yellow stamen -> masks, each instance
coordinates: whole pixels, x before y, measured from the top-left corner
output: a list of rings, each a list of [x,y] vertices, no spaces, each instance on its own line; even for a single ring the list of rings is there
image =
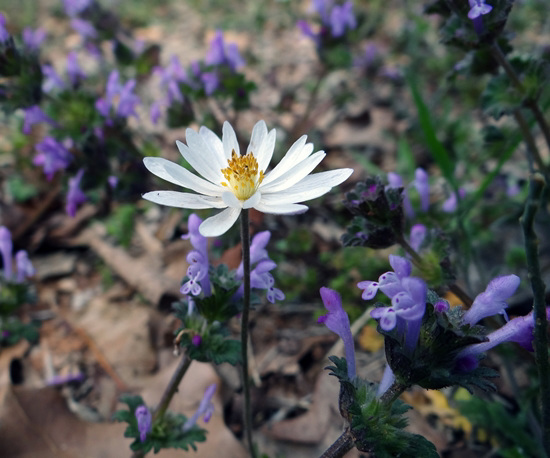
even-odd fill
[[[237,155],[234,149],[231,158],[228,162],[228,167],[220,170],[228,182],[221,182],[222,186],[227,187],[232,191],[239,200],[244,201],[250,198],[256,191],[264,178],[264,172],[258,170],[258,163],[252,152],[242,156]]]

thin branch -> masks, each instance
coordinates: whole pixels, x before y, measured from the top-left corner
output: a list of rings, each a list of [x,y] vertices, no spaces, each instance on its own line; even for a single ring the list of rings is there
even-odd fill
[[[183,355],[178,366],[164,392],[158,406],[153,413],[152,418],[153,423],[159,418],[163,417],[174,395],[177,391],[180,383],[183,377],[191,364],[192,360],[185,355]]]

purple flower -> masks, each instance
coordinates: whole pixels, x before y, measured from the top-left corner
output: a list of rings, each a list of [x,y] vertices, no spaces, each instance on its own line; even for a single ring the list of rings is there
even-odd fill
[[[68,15],[72,17],[77,15],[82,12],[91,4],[93,0],[63,0],[64,7],[65,11]]]
[[[4,278],[7,280],[11,280],[12,274],[12,253],[13,245],[10,231],[4,226],[0,226],[0,253],[2,257],[4,270]]]
[[[414,185],[420,197],[421,204],[421,208],[423,212],[427,212],[429,208],[430,200],[430,194],[429,177],[426,171],[421,168],[417,168],[415,172],[415,178]]]
[[[138,428],[140,435],[140,441],[143,442],[146,440],[147,434],[152,431],[152,416],[150,410],[144,405],[140,405],[135,411],[135,415],[137,420]]]
[[[506,317],[505,310],[507,306],[506,300],[514,294],[520,283],[520,278],[515,275],[508,275],[494,278],[489,284],[484,292],[478,295],[475,299],[470,309],[464,314],[463,321],[468,324],[473,325],[480,321],[483,318],[497,314],[502,314]]]
[[[17,273],[16,282],[19,283],[24,283],[25,278],[33,276],[35,274],[35,270],[30,260],[26,251],[24,250],[19,250],[15,256],[17,269]]]
[[[325,306],[329,313],[326,315],[319,317],[318,322],[323,323],[332,331],[339,335],[342,339],[344,343],[346,357],[348,370],[348,377],[351,379],[356,376],[355,357],[354,343],[353,336],[351,332],[349,317],[342,307],[341,298],[339,294],[335,291],[325,287],[320,288],[321,297]]]
[[[447,213],[452,213],[456,211],[458,203],[457,194],[454,192],[452,192],[449,198],[445,200],[445,201],[442,205],[442,210]],[[466,192],[463,188],[459,188],[458,193],[459,197],[462,199],[466,196]]]
[[[62,375],[58,375],[54,376],[47,381],[47,385],[60,385],[72,382],[79,382],[83,380],[84,380],[85,376],[83,373],[76,373],[74,374]]]
[[[44,40],[46,36],[44,29],[40,28],[34,30],[26,26],[23,30],[22,36],[24,45],[29,51],[34,52],[38,52],[40,46]]]
[[[69,216],[74,217],[76,214],[77,207],[83,203],[87,200],[87,198],[80,188],[80,183],[82,179],[84,173],[84,169],[80,169],[74,177],[69,179],[69,187],[67,195],[66,211]]]
[[[76,87],[82,80],[86,78],[86,75],[80,67],[78,63],[77,54],[74,50],[68,53],[67,62],[67,73],[73,87]]]
[[[353,13],[353,5],[351,0],[347,0],[343,5],[334,5],[330,14],[331,35],[336,38],[344,35],[347,27],[351,30],[357,27],[356,19]]]
[[[332,8],[334,4],[333,0],[313,0],[312,4],[313,10],[317,12],[320,16],[323,23],[328,24],[330,20],[330,13]]]
[[[395,380],[395,376],[390,366],[387,364],[384,371],[383,376],[380,383],[378,387],[376,396],[379,398],[388,390]]]
[[[123,87],[119,94],[120,97],[116,113],[118,117],[126,117],[133,116],[138,117],[136,110],[136,106],[140,103],[140,99],[133,91],[136,85],[136,80],[132,79],[127,82]]]
[[[53,125],[55,123],[51,118],[46,115],[38,105],[35,105],[25,109],[25,117],[22,131],[25,134],[30,134],[32,126],[37,123],[46,122]]]
[[[217,30],[214,39],[210,42],[210,47],[205,58],[206,65],[228,65],[233,72],[246,64],[239,52],[236,44],[225,45],[223,37],[223,33],[221,30]]]
[[[3,43],[9,40],[11,37],[10,33],[7,31],[6,24],[6,19],[3,13],[0,12],[0,43]]]
[[[194,335],[191,340],[192,345],[193,345],[196,347],[200,346],[202,340],[201,336],[197,334],[198,335]]]
[[[299,29],[301,30],[302,34],[314,40],[317,45],[318,47],[320,43],[319,40],[319,36],[315,33],[311,27],[311,25],[305,20],[298,20],[296,24]]]
[[[44,79],[42,86],[43,91],[47,93],[51,92],[54,88],[60,89],[64,89],[65,85],[63,81],[59,75],[55,70],[53,66],[49,65],[42,65],[42,71]]]
[[[73,18],[70,22],[72,28],[79,33],[82,37],[86,39],[86,38],[93,39],[97,37],[97,30],[91,22],[77,18]]]
[[[219,87],[220,83],[219,78],[216,72],[204,72],[200,78],[203,83],[205,92],[208,95],[210,95]]]
[[[134,116],[138,117],[136,110],[136,105],[140,103],[140,98],[133,93],[136,83],[135,79],[129,80],[123,87],[119,81],[119,71],[113,70],[109,76],[106,86],[106,95],[96,101],[95,107],[101,115],[107,118],[111,118],[111,113],[113,109],[118,117],[125,117]],[[118,96],[118,107],[114,110],[114,102]]]
[[[150,110],[150,118],[153,123],[153,124],[157,124],[161,116],[161,107],[160,102],[156,101],[151,105]]]
[[[115,189],[117,187],[118,181],[118,177],[114,175],[110,175],[107,179],[107,181],[111,189]]]
[[[404,187],[402,194],[403,196],[403,206],[406,217],[410,219],[414,218],[415,214],[411,203],[409,198],[407,189],[403,185],[403,181],[401,176],[394,172],[390,172],[387,174],[388,182],[388,188],[399,188]]]
[[[457,368],[462,371],[468,371],[476,368],[479,361],[477,357],[481,354],[504,342],[511,341],[517,343],[527,350],[533,352],[534,326],[534,315],[532,310],[528,315],[514,318],[498,329],[487,335],[488,341],[469,346],[460,352],[457,356]],[[547,318],[550,318],[550,307],[546,307]]]
[[[67,148],[52,137],[47,136],[40,142],[35,145],[35,147],[38,153],[33,160],[33,165],[42,166],[48,180],[51,180],[56,171],[65,169],[70,163],[72,158],[70,153]]]
[[[208,242],[207,238],[202,236],[199,231],[199,227],[202,221],[196,214],[190,214],[188,221],[188,226],[189,234],[182,236],[182,239],[190,239],[191,244],[195,249],[188,253],[187,259],[189,266],[187,271],[188,281],[182,285],[180,292],[183,294],[197,296],[203,291],[205,297],[211,296],[211,289],[210,280],[208,274],[209,269],[208,254]]]
[[[196,423],[198,419],[202,416],[205,423],[209,421],[214,411],[214,406],[212,402],[212,399],[216,391],[217,385],[216,383],[209,385],[205,391],[203,398],[200,403],[199,407],[195,413],[185,423],[183,427],[183,432],[189,431]]]
[[[426,226],[422,224],[414,224],[411,228],[409,239],[411,247],[417,252],[419,251],[423,243],[426,236],[427,230]]]
[[[492,10],[492,6],[484,4],[486,0],[469,0],[470,6],[470,10],[468,14],[469,19],[474,20],[478,18],[483,15],[488,14]]]
[[[378,282],[368,281],[362,281],[357,284],[358,288],[363,289],[362,299],[366,300],[373,299],[379,289],[390,298],[392,298],[398,293],[403,291],[402,280],[410,275],[412,268],[411,263],[405,258],[395,255],[390,255],[389,260],[390,264],[394,270],[394,272],[389,271],[380,276]]]

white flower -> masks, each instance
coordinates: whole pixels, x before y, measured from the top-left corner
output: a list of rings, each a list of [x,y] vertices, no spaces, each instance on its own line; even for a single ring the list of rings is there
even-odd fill
[[[323,151],[313,153],[313,144],[306,142],[307,136],[303,136],[294,143],[279,164],[269,172],[265,173],[272,157],[275,145],[275,130],[268,131],[265,121],[259,121],[253,128],[251,139],[245,155],[241,156],[236,135],[229,122],[224,122],[222,140],[209,129],[203,126],[198,133],[191,128],[186,131],[187,145],[177,140],[177,147],[184,158],[201,176],[195,175],[183,167],[163,158],[145,157],[143,162],[149,171],[163,179],[196,192],[156,191],[144,194],[143,198],[162,205],[193,209],[220,208],[225,210],[205,220],[199,227],[199,232],[206,237],[218,236],[226,232],[236,221],[242,209],[254,208],[260,212],[276,214],[295,214],[305,212],[309,207],[297,203],[320,197],[347,179],[354,169],[340,169],[309,175],[325,156]]]

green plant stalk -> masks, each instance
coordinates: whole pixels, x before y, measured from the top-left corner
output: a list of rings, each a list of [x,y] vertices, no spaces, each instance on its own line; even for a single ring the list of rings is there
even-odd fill
[[[253,445],[252,436],[252,416],[250,398],[250,381],[248,371],[248,338],[249,340],[248,328],[250,304],[250,242],[249,219],[249,209],[243,209],[241,213],[241,217],[240,221],[244,278],[243,308],[241,318],[241,338],[242,360],[242,375],[244,402],[243,417],[244,431],[250,454],[251,457],[256,458],[256,453]]]
[[[548,359],[548,344],[545,290],[545,285],[542,279],[538,254],[538,240],[534,228],[534,219],[539,206],[540,197],[545,186],[544,176],[536,172],[530,179],[529,193],[524,212],[520,220],[524,235],[529,279],[530,279],[534,302],[533,306],[535,323],[534,340],[535,358],[539,373],[540,384],[541,409],[543,445],[547,456],[550,457],[550,365]]]
[[[546,169],[538,148],[532,134],[527,122],[519,109],[514,110],[514,117],[521,131],[527,146],[527,150],[529,158],[529,162],[532,164],[534,162],[536,163],[541,173],[545,173]],[[530,170],[533,172],[535,170]]]
[[[493,42],[491,46],[491,51],[493,55],[517,89],[522,95],[526,97],[524,101],[525,106],[530,109],[534,116],[536,121],[540,128],[549,149],[550,149],[550,127],[535,99],[527,95],[525,87],[516,72],[507,59],[497,42]]]
[[[191,363],[193,361],[184,354],[163,394],[158,406],[154,411],[152,417],[152,424],[158,419],[162,419],[174,395],[177,391],[180,383]]]

